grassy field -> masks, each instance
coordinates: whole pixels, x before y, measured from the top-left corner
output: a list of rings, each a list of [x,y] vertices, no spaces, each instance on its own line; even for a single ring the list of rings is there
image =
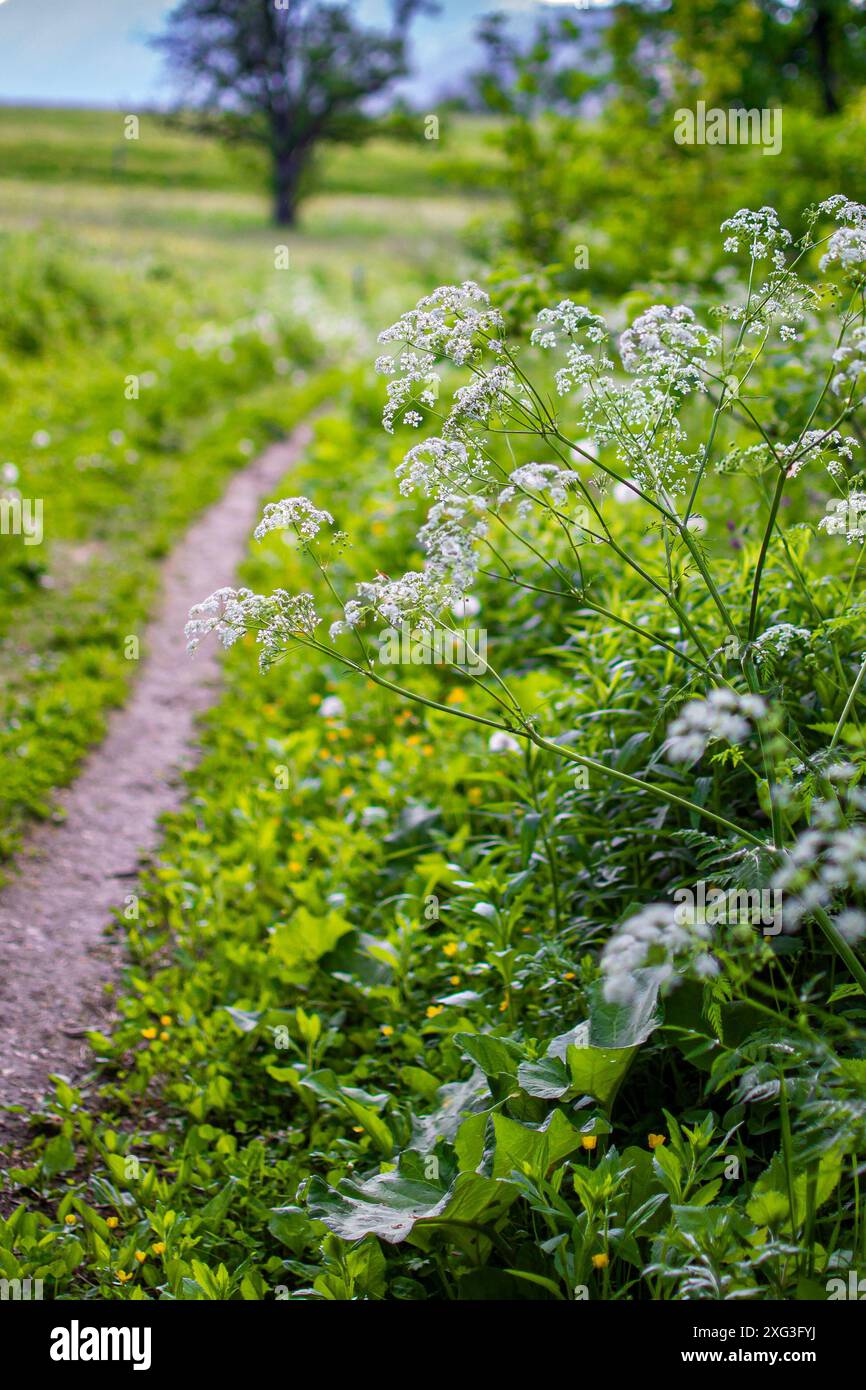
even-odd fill
[[[258,191],[267,186],[267,168],[263,154],[254,147],[229,147],[178,128],[156,113],[138,113],[138,138],[125,138],[125,111],[0,107],[0,166],[6,176],[44,182],[106,183],[122,187],[134,185],[233,192]],[[482,118],[442,113],[437,140],[425,140],[423,118],[417,118],[417,136],[403,139],[375,138],[361,149],[335,145],[324,150],[313,175],[318,190],[331,193],[382,193],[410,197],[458,189],[477,191],[500,158],[491,142],[492,123]]]
[[[215,496],[228,473],[321,395],[312,376],[324,371],[331,391],[338,372],[372,357],[380,312],[399,309],[443,275],[469,269],[460,234],[475,208],[456,182],[441,189],[431,145],[380,144],[369,158],[334,150],[322,190],[306,205],[300,226],[289,235],[273,231],[260,172],[211,143],[167,132],[144,118],[140,142],[118,142],[120,113],[1,109],[0,114],[0,395],[4,408],[3,461],[12,487],[43,500],[45,539],[39,546],[5,535],[0,553],[0,673],[0,747],[10,763],[0,806],[0,855],[14,847],[27,815],[50,813],[50,788],[67,781],[88,745],[99,736],[106,707],[121,698],[131,671],[123,655],[123,637],[140,629],[153,595],[158,563],[193,515]],[[460,130],[460,149],[484,151],[480,131]],[[289,268],[276,268],[277,246],[289,247]],[[129,158],[113,166],[117,149]]]

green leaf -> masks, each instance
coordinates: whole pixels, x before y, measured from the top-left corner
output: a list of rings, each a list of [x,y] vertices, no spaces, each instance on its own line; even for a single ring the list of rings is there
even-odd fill
[[[814,1184],[814,1205],[816,1211],[830,1198],[840,1179],[846,1150],[841,1144],[821,1155],[816,1165],[795,1174],[793,1181],[794,1219],[794,1233],[801,1228],[805,1220],[810,1182]],[[751,1198],[746,1207],[747,1215],[758,1225],[771,1225],[766,1213],[774,1214],[779,1221],[779,1204],[770,1194],[783,1197],[784,1203],[784,1230],[791,1232],[790,1207],[784,1162],[781,1154],[776,1154],[767,1169],[754,1183]]]
[[[61,1172],[73,1168],[75,1163],[75,1152],[71,1141],[66,1135],[60,1134],[54,1136],[47,1144],[42,1156],[41,1165],[43,1176],[50,1178]]]
[[[560,1110],[554,1110],[542,1126],[525,1125],[502,1114],[493,1115],[493,1124],[496,1143],[493,1165],[493,1177],[506,1179],[513,1171],[543,1178],[566,1157],[581,1146],[581,1134]]]
[[[384,1103],[388,1096],[370,1096],[366,1093],[340,1086],[334,1072],[329,1069],[323,1069],[301,1078],[300,1085],[309,1089],[322,1098],[346,1110],[356,1123],[369,1133],[375,1144],[386,1157],[390,1157],[394,1149],[394,1141],[390,1130],[369,1102]]]
[[[589,1094],[608,1110],[638,1048],[625,1048],[617,1050],[610,1050],[593,1047],[580,1048],[572,1046],[568,1048],[566,1060],[574,1093]]]
[[[454,1037],[455,1042],[486,1076],[492,1095],[496,1101],[504,1100],[515,1088],[520,1054],[514,1045],[486,1034],[457,1033]]]
[[[352,930],[352,924],[334,910],[324,914],[313,914],[305,906],[299,906],[288,922],[276,926],[271,937],[270,949],[285,968],[285,978],[294,983],[304,983],[309,979],[319,960],[331,950],[343,936]]]
[[[591,991],[589,1017],[589,1045],[604,1049],[622,1049],[636,1047],[643,1043],[662,1022],[662,1013],[658,999],[659,986],[656,972],[648,967],[634,971],[635,993],[629,1004],[613,1003],[604,1000],[601,982],[596,982]]]
[[[317,1175],[310,1179],[307,1190],[307,1203],[310,1214],[343,1239],[353,1241],[372,1233],[392,1245],[411,1237],[422,1248],[428,1248],[440,1228],[449,1227],[449,1239],[463,1245],[460,1227],[468,1223],[474,1226],[497,1221],[517,1197],[517,1189],[510,1184],[473,1173],[460,1173],[449,1189],[406,1173],[402,1168],[376,1175],[361,1184],[343,1179],[336,1189],[331,1189]],[[469,1239],[477,1243],[479,1233],[469,1233]]]

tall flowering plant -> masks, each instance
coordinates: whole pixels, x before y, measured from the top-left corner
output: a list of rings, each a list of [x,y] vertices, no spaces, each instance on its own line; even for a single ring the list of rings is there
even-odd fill
[[[503,313],[474,282],[439,288],[382,333],[377,369],[387,380],[384,429],[411,428],[422,434],[397,467],[398,490],[427,508],[416,539],[424,561],[406,573],[350,583],[344,553],[348,539],[329,512],[300,497],[269,505],[256,535],[279,529],[294,534],[318,574],[317,595],[221,590],[192,612],[187,632],[191,648],[212,630],[228,645],[247,630],[255,633],[265,670],[298,645],[341,664],[395,694],[490,729],[493,749],[523,744],[651,795],[760,861],[786,893],[785,929],[813,921],[866,993],[866,973],[857,945],[865,933],[866,843],[856,750],[840,753],[856,720],[864,671],[850,641],[861,608],[857,583],[866,537],[866,491],[857,470],[866,363],[866,208],[839,195],[806,212],[804,233],[795,241],[772,208],[742,209],[722,225],[725,250],[734,259],[725,301],[698,311],[684,304],[648,306],[617,338],[603,316],[566,300],[542,311],[528,344],[511,340]],[[454,634],[464,614],[477,608],[479,590],[492,610],[519,590],[620,626],[629,642],[665,652],[679,675],[680,701],[658,751],[641,777],[585,753],[551,710],[525,709],[508,671],[479,651],[470,675],[476,698],[458,707],[440,702],[381,668],[374,636],[383,625]],[[634,971],[650,966],[665,989],[689,973],[703,980],[719,971],[712,933],[653,903],[617,931],[601,961],[610,1000],[627,1000]],[[819,729],[793,707],[784,671],[791,651],[819,646],[832,675],[832,707]],[[703,762],[734,761],[754,774],[755,802],[747,816],[726,811],[685,790]],[[734,567],[712,545],[739,494],[745,499]],[[611,575],[625,576],[645,597],[636,617],[610,599]],[[834,550],[809,570],[807,544],[819,539]],[[829,566],[834,586],[832,614],[820,602]],[[778,372],[791,402],[779,407]],[[335,609],[326,626],[322,600]]]

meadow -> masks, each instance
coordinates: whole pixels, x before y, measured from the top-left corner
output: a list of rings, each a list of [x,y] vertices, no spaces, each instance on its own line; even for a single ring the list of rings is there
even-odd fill
[[[170,132],[120,159],[119,114],[0,112],[3,291],[0,338],[8,455],[24,487],[44,497],[51,547],[3,549],[3,849],[14,850],[31,817],[52,815],[51,788],[69,779],[133,677],[122,643],[153,606],[161,560],[236,467],[304,417],[314,438],[250,550],[238,590],[203,606],[190,636],[227,645],[224,693],[201,727],[201,759],[139,890],[140,916],[116,922],[127,951],[113,1030],[92,1033],[93,1075],[57,1080],[5,1174],[0,1265],[6,1278],[42,1278],[52,1298],[234,1300],[825,1300],[866,1257],[861,1195],[866,1116],[863,830],[862,478],[858,454],[866,308],[859,255],[866,211],[843,200],[791,225],[730,202],[726,233],[703,227],[707,254],[658,280],[631,274],[632,244],[583,306],[561,261],[532,269],[483,123],[456,121],[453,150],[394,142],[326,157],[297,231],[270,229],[260,170]],[[486,671],[380,660],[379,634],[404,623],[423,632],[485,631]],[[286,241],[290,268],[275,269],[275,245]],[[572,233],[564,210],[548,247]]]
[[[227,474],[331,391],[345,363],[368,359],[375,334],[371,304],[399,307],[403,285],[420,292],[439,264],[460,259],[458,233],[468,214],[457,187],[437,195],[438,180],[403,145],[389,146],[390,160],[360,163],[339,149],[324,182],[334,188],[312,200],[303,228],[290,238],[290,268],[276,270],[278,238],[270,227],[261,174],[244,179],[222,147],[144,124],[140,140],[126,142],[119,113],[6,109],[2,114],[2,315],[0,375],[9,481],[25,496],[41,496],[54,542],[55,573],[46,573],[42,551],[19,542],[2,547],[3,696],[2,745],[8,771],[0,817],[0,848],[8,854],[28,816],[51,814],[49,788],[66,782],[104,726],[104,711],[123,696],[131,670],[122,639],[138,630],[153,595],[158,563],[195,513],[218,495]],[[414,168],[419,195],[407,206],[386,191]],[[116,150],[132,151],[121,172]]]

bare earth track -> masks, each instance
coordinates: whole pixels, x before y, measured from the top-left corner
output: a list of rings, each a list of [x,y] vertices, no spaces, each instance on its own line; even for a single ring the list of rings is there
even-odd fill
[[[106,738],[90,755],[75,783],[56,798],[66,820],[41,824],[30,833],[16,863],[17,875],[0,893],[0,1105],[30,1105],[41,1097],[50,1073],[80,1078],[92,1057],[83,1033],[105,1025],[108,1009],[103,985],[115,975],[120,942],[104,936],[113,912],[133,890],[140,865],[159,848],[159,816],[178,808],[183,796],[181,773],[195,762],[195,717],[217,699],[219,662],[217,644],[204,644],[193,661],[185,653],[183,629],[189,608],[217,587],[232,583],[264,496],[275,489],[308,442],[311,430],[303,425],[285,442],[273,446],[230,482],[223,496],[192,527],[165,564],[161,606],[143,636],[141,667],[127,704],[110,716]],[[24,1133],[21,1120],[0,1110],[0,1140]]]

